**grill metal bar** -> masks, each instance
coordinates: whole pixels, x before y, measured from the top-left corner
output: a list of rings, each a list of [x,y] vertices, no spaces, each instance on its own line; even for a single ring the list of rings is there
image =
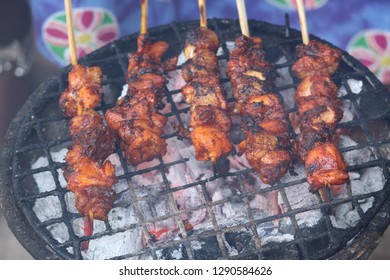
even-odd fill
[[[119,192],[120,201],[114,203],[114,208],[125,207],[133,207],[138,223],[114,228],[109,221],[101,224],[104,229],[89,236],[78,236],[74,228],[75,221],[81,218],[79,214],[70,212],[65,197],[70,192],[61,186],[59,170],[67,164],[53,160],[51,153],[54,148],[65,146],[70,143],[70,136],[63,132],[58,139],[44,131],[48,125],[70,121],[58,113],[45,115],[40,113],[50,101],[56,103],[62,90],[67,84],[68,67],[61,74],[47,82],[39,101],[31,107],[18,132],[13,145],[12,170],[12,180],[15,197],[30,225],[59,257],[65,259],[82,259],[84,254],[79,247],[82,243],[128,231],[140,229],[147,245],[142,250],[117,256],[110,257],[110,259],[140,258],[147,256],[159,260],[161,251],[181,248],[185,258],[196,259],[201,257],[192,247],[194,241],[215,239],[217,251],[215,258],[227,259],[250,258],[266,259],[276,251],[290,251],[304,259],[319,258],[326,258],[338,251],[360,232],[390,195],[390,187],[386,184],[382,190],[363,194],[354,195],[350,184],[347,189],[347,197],[340,198],[329,190],[329,200],[325,201],[320,195],[315,194],[318,204],[292,209],[287,189],[303,183],[306,179],[296,179],[249,191],[244,184],[244,178],[252,173],[251,168],[220,173],[218,169],[208,178],[199,178],[193,182],[173,187],[166,174],[166,169],[189,163],[187,158],[167,162],[160,158],[155,165],[137,170],[126,165],[118,145],[115,150],[123,168],[123,174],[118,176],[118,180],[127,182],[128,188]],[[339,148],[342,153],[368,148],[372,149],[375,159],[347,167],[349,172],[356,172],[380,166],[387,181],[390,176],[389,172],[390,162],[381,154],[380,147],[390,143],[390,139],[377,139],[370,130],[369,123],[390,117],[390,112],[384,112],[380,116],[366,115],[359,104],[359,98],[365,94],[378,94],[383,91],[383,86],[369,73],[345,52],[342,63],[347,70],[335,74],[334,79],[347,90],[347,94],[341,100],[350,100],[358,116],[351,121],[339,124],[338,129],[360,127],[367,141],[351,146]],[[295,89],[299,82],[291,71],[295,58],[293,47],[300,42],[299,33],[289,28],[288,18],[284,27],[277,27],[254,21],[250,22],[251,32],[255,37],[258,33],[265,40],[264,50],[268,53],[278,49],[288,61],[275,65],[276,69],[287,68],[294,83],[276,87],[276,91],[282,98],[281,91]],[[105,52],[109,57],[94,55],[81,59],[84,65],[102,65],[105,74],[105,67],[115,67],[117,74],[114,78],[108,71],[103,81],[104,85],[119,88],[124,84],[127,70],[127,52],[135,50],[136,33],[127,38],[108,45]],[[131,180],[149,172],[159,172],[163,179],[162,190],[153,193],[157,197],[163,196],[168,198],[170,212],[150,218],[144,216],[141,204],[148,201],[147,197],[137,192],[137,187]],[[280,243],[262,244],[262,238],[259,234],[258,227],[283,219],[290,220],[294,240]],[[270,194],[278,191],[286,208],[283,212],[259,218],[251,207],[250,200],[256,195]],[[226,42],[234,40],[240,33],[238,21],[211,19],[208,24],[219,35],[224,53],[219,56],[219,60],[226,60],[229,56],[229,50]],[[227,227],[220,225],[215,211],[216,207],[221,207],[226,203],[238,202],[242,203],[246,220],[239,224]],[[334,208],[344,204],[350,204],[355,208],[360,219],[356,226],[343,230],[334,227],[329,215]],[[36,201],[52,196],[57,197],[60,202],[62,216],[39,221],[32,210]],[[180,238],[155,243],[147,226],[173,218],[177,225]],[[213,227],[205,232],[187,232],[181,216],[205,209]],[[208,191],[208,185],[216,180],[234,179],[237,183],[238,193],[228,197],[213,201]],[[192,188],[198,188],[205,203],[178,210],[174,195],[177,191],[184,191]],[[235,255],[230,253],[227,246],[227,237],[240,231],[246,231],[251,237],[252,243],[249,248]],[[182,23],[176,22],[164,27],[161,32],[174,35],[170,45],[182,49],[185,32],[198,22]],[[25,189],[24,182],[43,172],[49,172],[54,182],[54,189],[46,192]],[[309,229],[309,234],[299,226],[297,215],[302,213],[319,210],[322,214],[323,227]],[[180,89],[167,90],[166,103],[171,107],[171,111],[165,113],[166,118],[174,116],[179,125],[185,126],[181,115],[188,114],[189,106],[179,108],[174,101],[174,96],[180,93]],[[63,223],[69,234],[69,239],[61,243],[54,239],[48,228]],[[34,169],[26,167],[25,154],[32,154],[35,159],[39,156],[44,156],[48,162],[47,166]],[[346,81],[350,78],[363,81],[364,86],[361,94],[355,96]],[[313,253],[310,247],[317,239],[325,240],[329,239],[328,247]],[[375,203],[368,212],[363,211],[359,201],[374,197]],[[116,104],[103,101],[98,110],[104,113]],[[164,139],[174,139],[178,133],[165,134]],[[296,112],[296,107],[287,110],[288,114]],[[228,79],[222,78],[223,83],[229,83]]]

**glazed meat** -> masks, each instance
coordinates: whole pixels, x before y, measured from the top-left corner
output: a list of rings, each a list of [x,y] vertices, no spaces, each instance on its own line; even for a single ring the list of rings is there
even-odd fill
[[[103,92],[100,86],[102,75],[102,70],[98,67],[85,67],[81,65],[77,65],[72,67],[68,75],[69,85],[60,96],[59,105],[64,116],[72,117],[78,115],[85,109],[94,109],[100,104],[100,100]]]
[[[166,152],[166,144],[165,140],[161,138],[163,131],[162,129],[165,125],[167,121],[165,117],[157,112],[156,111],[155,107],[151,106],[147,99],[141,99],[139,102],[136,98],[127,96],[126,101],[115,107],[107,110],[105,117],[108,125],[112,130],[116,131],[120,139],[121,139],[120,146],[128,163],[132,165],[137,165],[143,162],[149,161],[159,156],[163,156]]]
[[[205,106],[209,105],[226,110],[227,108],[227,103],[224,91],[222,87],[219,82],[219,79],[201,78],[197,78],[186,84],[182,89],[182,93],[185,98],[187,103],[191,104],[191,110],[198,106]]]
[[[75,194],[76,203],[76,207],[81,215],[102,220],[106,220],[109,212],[115,199],[115,193],[111,188],[117,181],[114,168],[110,161],[105,160],[112,153],[114,148],[114,138],[110,130],[104,125],[102,116],[94,110],[100,103],[103,92],[101,88],[102,73],[99,67],[86,67],[79,65],[74,65],[68,75],[69,85],[61,95],[59,102],[60,107],[64,115],[72,117],[69,124],[69,131],[72,139],[72,143],[67,153],[66,158],[67,166],[63,168],[63,173],[67,183],[67,188]]]
[[[218,130],[224,133],[228,133],[231,127],[232,122],[230,117],[227,115],[225,110],[211,105],[207,105],[205,106],[196,106],[193,111],[191,115],[190,126],[192,127],[207,126],[213,126]]]
[[[248,75],[236,74],[230,74],[230,80],[232,88],[233,96],[238,102],[243,102],[251,97],[261,95],[265,93],[271,93],[274,91],[273,86],[271,83],[265,80],[257,78],[258,77]],[[229,64],[231,60],[227,63]]]
[[[152,73],[160,75],[168,71],[176,69],[177,57],[173,57],[167,60],[163,63],[161,63],[161,59],[167,50],[169,46],[168,42],[160,41],[152,44],[151,38],[146,35],[138,35],[137,46],[137,52],[133,54],[129,54],[128,57],[129,62],[127,70],[127,79],[133,79],[138,76],[147,73]]]
[[[218,59],[216,55],[213,51],[206,49],[199,49],[195,50],[191,59],[186,61],[182,66],[182,74],[183,78],[187,83],[194,79],[201,77],[215,77],[215,78],[219,76],[219,72]]]
[[[281,174],[285,174],[291,164],[291,156],[287,150],[288,146],[283,146],[281,141],[279,141],[278,137],[275,133],[267,132],[255,131],[246,131],[245,135],[246,149],[245,154],[249,163],[259,175],[263,182],[267,184],[274,182],[275,178],[279,178]]]
[[[297,88],[295,95],[295,99],[298,111],[300,130],[297,140],[293,145],[295,151],[301,161],[305,163],[307,178],[311,191],[316,192],[318,189],[332,185],[344,184],[348,179],[348,175],[345,162],[336,145],[338,140],[338,135],[336,132],[336,126],[342,118],[343,114],[341,107],[342,103],[337,97],[337,86],[334,84],[329,75],[334,73],[338,68],[342,53],[325,44],[313,40],[307,45],[298,45],[296,49],[299,60],[294,64],[292,69],[296,72],[297,76],[303,79]]]
[[[323,144],[316,147],[309,151],[306,158],[305,163],[307,174],[307,180],[310,185],[313,192],[315,192],[320,188],[326,186],[335,185],[339,185],[343,184],[347,181],[349,177],[347,171],[347,167],[341,154],[338,149],[332,142],[327,142]]]
[[[219,47],[219,40],[216,34],[208,28],[197,28],[188,32],[184,52],[189,60],[182,67],[182,74],[183,78],[187,83],[182,89],[182,93],[187,103],[191,104],[190,111],[191,116],[190,125],[192,129],[190,136],[195,149],[196,160],[205,161],[211,160],[214,164],[220,158],[228,155],[232,151],[232,146],[227,135],[231,127],[231,120],[227,112],[228,107],[224,91],[219,76],[219,68],[218,59],[215,53]]]
[[[85,188],[92,186],[97,186],[107,188],[111,188],[113,184],[117,181],[115,174],[115,170],[112,164],[107,160],[103,165],[87,157],[82,157],[77,160],[79,161],[72,168],[71,174],[68,178],[68,189],[74,191],[78,189]]]
[[[215,127],[211,126],[202,125],[194,128],[191,134],[191,139],[195,149],[195,155],[197,160],[202,161],[206,161],[210,160],[215,163],[217,159],[227,156],[232,150],[232,146],[229,140],[226,135],[226,132],[224,132]]]
[[[184,52],[188,60],[193,57],[193,52],[198,49],[209,50],[216,53],[220,45],[219,38],[215,32],[208,28],[199,27],[197,28],[191,29],[187,32],[185,41]]]
[[[106,122],[111,129],[119,137],[120,141],[119,145],[122,150],[127,163],[134,166],[163,156],[166,152],[166,141],[162,137],[164,127],[167,121],[166,117],[159,113],[156,108],[164,93],[167,80],[163,74],[168,71],[176,68],[177,56],[162,63],[162,58],[169,47],[168,43],[160,41],[153,44],[149,37],[145,35],[139,35],[138,40],[138,45],[136,53],[129,55],[129,63],[127,71],[128,88],[127,95],[119,101],[115,107],[108,110],[105,115]]]
[[[317,74],[326,75],[330,75],[334,73],[338,68],[342,54],[342,52],[333,48],[326,44],[321,43],[315,40],[311,40],[308,45],[301,44],[297,46],[296,51],[298,57],[298,61],[294,65],[292,69],[297,75],[301,79],[308,76],[319,75]]]
[[[115,200],[116,194],[112,189],[108,188],[96,187],[92,186],[87,188],[77,189],[75,192],[75,201],[76,207],[79,213],[85,216],[89,216],[92,212],[94,218],[101,220],[107,220],[107,215],[110,211]]]
[[[83,112],[83,114],[77,116],[71,119],[69,127],[70,134],[73,140],[73,146],[80,146],[83,154],[89,157],[98,162],[103,162],[112,152],[114,148],[114,137],[111,132],[107,126],[103,125],[103,120],[102,116],[93,110],[88,110]]]
[[[291,165],[292,158],[290,152],[290,134],[285,110],[278,97],[273,91],[273,84],[275,77],[272,65],[265,60],[265,53],[262,48],[262,40],[257,37],[249,37],[242,36],[236,39],[236,48],[231,52],[227,66],[227,74],[230,79],[234,98],[236,99],[236,105],[233,111],[241,116],[241,126],[245,135],[245,140],[238,145],[238,154],[241,156],[244,152],[249,163],[258,174],[263,182],[267,184],[273,183],[284,175]]]

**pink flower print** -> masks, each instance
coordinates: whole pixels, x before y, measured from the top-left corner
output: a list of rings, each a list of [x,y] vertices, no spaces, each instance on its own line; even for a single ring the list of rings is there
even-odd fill
[[[269,3],[279,8],[287,10],[296,10],[297,7],[296,0],[267,0]],[[328,1],[329,0],[304,0],[303,2],[306,10],[314,10],[320,8],[325,5]]]
[[[75,8],[73,12],[74,31],[78,58],[79,58],[108,43],[118,38],[119,30],[117,21],[114,15],[109,11],[102,8],[89,7],[85,8]],[[64,65],[70,62],[66,19],[63,11],[52,15],[45,22],[43,26],[43,39],[46,46],[56,59],[60,63]]]
[[[382,30],[375,30],[371,29],[362,31],[355,35],[350,41],[347,47],[348,52],[356,58],[371,71],[384,83],[390,83],[390,32]]]

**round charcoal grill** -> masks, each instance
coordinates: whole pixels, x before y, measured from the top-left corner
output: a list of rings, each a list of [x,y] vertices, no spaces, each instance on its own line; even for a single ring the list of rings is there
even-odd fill
[[[302,165],[296,162],[293,170],[274,185],[263,185],[245,162],[245,156],[232,155],[213,166],[209,163],[195,162],[190,142],[178,139],[174,127],[187,124],[189,105],[182,101],[178,76],[180,68],[170,74],[172,80],[176,74],[176,82],[168,83],[162,111],[169,119],[164,135],[168,144],[168,155],[137,167],[126,166],[120,150],[116,149],[113,162],[117,165],[119,183],[114,187],[118,196],[107,222],[95,221],[93,236],[84,236],[83,219],[74,208],[73,194],[66,189],[61,168],[66,165],[63,159],[67,147],[71,143],[67,128],[69,119],[62,116],[58,107],[59,96],[66,87],[69,67],[49,79],[34,92],[11,124],[2,152],[1,171],[1,206],[11,229],[23,246],[37,259],[286,259],[367,258],[375,247],[390,221],[390,192],[389,179],[390,153],[389,94],[377,78],[349,54],[344,52],[340,68],[332,78],[341,90],[346,118],[338,125],[342,133],[339,146],[347,162],[351,178],[346,187],[327,189],[315,194],[309,193]],[[283,99],[292,121],[296,108],[289,103],[299,82],[290,69],[296,59],[294,52],[295,46],[301,42],[300,32],[290,28],[286,17],[286,25],[279,26],[257,21],[250,21],[251,35],[263,37],[268,60],[275,63],[279,77],[276,82],[276,91]],[[127,65],[127,53],[136,51],[136,33],[114,42],[79,60],[85,66],[100,65],[104,74],[103,86],[105,95],[101,105],[97,110],[103,113],[115,104],[124,84]],[[194,21],[177,23],[150,29],[150,35],[155,40],[165,40],[171,44],[167,57],[180,54],[186,32],[198,24]],[[238,20],[211,19],[208,24],[221,37],[222,51],[218,53],[222,69],[229,55],[229,49],[240,32]],[[232,141],[238,143],[240,135],[238,119],[231,134]],[[229,97],[229,81],[223,73],[223,82]]]

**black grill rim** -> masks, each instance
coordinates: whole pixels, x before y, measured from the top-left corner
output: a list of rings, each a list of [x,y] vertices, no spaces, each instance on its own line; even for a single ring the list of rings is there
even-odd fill
[[[16,153],[15,148],[19,142],[24,140],[18,138],[22,131],[20,124],[31,121],[31,113],[38,109],[43,104],[38,104],[35,100],[49,100],[52,96],[50,93],[50,89],[59,85],[63,88],[63,83],[68,79],[64,79],[71,66],[67,66],[59,73],[51,77],[32,94],[18,113],[10,125],[1,151],[0,174],[0,205],[10,228],[20,242],[35,259],[50,259],[69,258],[71,255],[62,255],[57,253],[50,240],[45,240],[36,232],[36,228],[30,224],[19,205],[16,199],[13,185],[12,170],[14,162],[13,159]],[[324,256],[324,258],[366,258],[376,246],[387,227],[390,222],[390,205],[389,192],[387,192],[385,201],[373,218],[366,226],[365,230],[360,233],[356,232],[356,236],[354,240],[348,247],[342,248],[333,256]],[[365,67],[343,50],[343,57],[345,62],[353,64],[357,71],[369,77],[372,82],[378,86],[381,91],[385,89],[373,74]],[[273,25],[265,22],[251,20],[249,26],[271,26],[280,33],[289,33],[292,42],[296,42],[300,40],[299,31],[289,28],[288,23],[284,26]],[[149,29],[151,36],[158,34],[162,31],[175,25],[176,29],[181,26],[194,26],[198,24],[198,21],[190,21],[186,22],[175,22],[171,24],[161,26]],[[229,19],[210,19],[211,26],[218,27],[218,24],[230,24],[234,26],[238,26],[238,21]],[[102,48],[107,52],[112,51],[112,47],[123,40],[133,40],[139,35],[135,33],[120,39]],[[94,52],[79,61],[86,66],[90,62],[96,64],[99,60],[93,59]],[[373,163],[373,166],[381,166],[388,175],[389,161],[379,160]],[[384,186],[383,193],[389,188],[389,180]],[[135,45],[130,48],[127,52],[134,51]],[[321,41],[326,41],[311,35],[311,37]],[[388,113],[380,118],[389,117],[389,111]],[[372,245],[367,248],[368,239]],[[79,242],[89,238],[80,238]],[[223,45],[225,52],[227,45]],[[51,169],[56,169],[57,167],[52,166]],[[376,141],[376,146],[381,141]],[[373,192],[368,195],[373,197]],[[355,122],[359,125],[359,119]],[[352,246],[356,251],[351,250]],[[385,143],[389,143],[386,139]]]

